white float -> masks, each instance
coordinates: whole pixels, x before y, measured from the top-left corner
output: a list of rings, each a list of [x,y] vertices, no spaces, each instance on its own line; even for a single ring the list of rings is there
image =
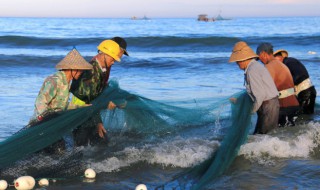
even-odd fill
[[[136,186],[135,190],[147,190],[147,189],[146,185],[142,184],[140,184]]]
[[[34,188],[35,184],[35,179],[33,177],[29,176],[23,176],[21,177],[20,177],[14,181],[14,185],[17,190],[30,190]]]
[[[4,190],[7,189],[8,185],[8,183],[4,180],[0,180],[0,190]]]
[[[49,186],[49,182],[48,179],[42,178],[44,179],[39,180],[38,184],[40,185],[38,186]]]
[[[85,177],[91,179],[95,178],[96,177],[96,173],[93,169],[89,168],[86,170],[85,171]]]

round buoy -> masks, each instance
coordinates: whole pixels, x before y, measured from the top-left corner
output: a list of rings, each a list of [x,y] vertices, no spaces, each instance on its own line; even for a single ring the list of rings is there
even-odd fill
[[[4,190],[7,189],[8,185],[8,183],[4,180],[0,180],[0,190]]]
[[[49,186],[49,182],[48,179],[42,178],[44,179],[39,180],[38,184],[40,185],[38,186]]]
[[[86,170],[85,173],[85,177],[91,179],[95,178],[96,176],[96,172],[92,169],[90,168]]]
[[[147,189],[146,185],[142,184],[138,184],[140,185],[136,186],[135,190],[147,190]]]
[[[33,177],[29,176],[23,176],[21,177],[20,177],[14,181],[14,185],[17,190],[30,190],[34,188],[35,184],[35,179]]]

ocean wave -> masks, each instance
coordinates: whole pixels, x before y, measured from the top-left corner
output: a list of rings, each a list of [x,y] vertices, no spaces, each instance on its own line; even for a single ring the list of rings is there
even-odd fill
[[[246,41],[250,44],[255,45],[265,41],[273,43],[277,45],[311,45],[320,40],[320,35],[312,36],[305,36],[301,35],[291,36],[285,36],[281,35],[277,36],[259,36],[237,37],[219,36],[197,35],[190,35],[188,36],[152,36],[130,37],[124,37],[128,44],[127,49],[137,51],[142,50],[150,52],[155,51],[169,51],[173,52],[177,51],[179,52],[189,50],[187,51],[196,52],[200,50],[204,52],[219,51],[230,51],[235,43],[242,40]],[[90,37],[86,38],[46,38],[27,36],[18,36],[8,35],[6,36],[0,36],[0,47],[5,48],[34,48],[41,49],[45,48],[56,49],[75,46],[83,49],[90,48],[95,49],[96,47],[104,38],[99,37],[95,38]]]
[[[317,148],[320,144],[320,123],[310,122],[311,123],[296,126],[291,128],[281,128],[273,132],[273,134],[263,135],[255,135],[250,137],[249,142],[241,146],[239,154],[243,156],[247,159],[257,162],[260,164],[268,164],[272,163],[275,159],[282,158],[309,158],[312,154],[315,148]]]
[[[28,36],[18,36],[8,35],[6,36],[0,36],[0,40],[1,44],[0,47],[13,47],[17,48],[22,47],[36,47],[40,48],[51,47],[67,47],[71,46],[71,47],[75,46],[79,44],[97,44],[103,40],[102,38],[67,38],[69,39],[63,38],[44,38]]]
[[[159,143],[160,144],[147,144],[142,147],[127,147],[123,150],[115,153],[112,157],[106,158],[105,160],[97,162],[92,161],[88,164],[97,172],[109,172],[118,171],[122,168],[130,166],[136,164],[140,162],[146,162],[150,164],[158,164],[163,166],[172,167],[178,167],[185,168],[189,167],[194,166],[202,162],[206,159],[211,155],[213,151],[217,149],[219,145],[218,141],[211,141],[198,138],[191,138],[189,139],[176,139],[172,141]]]

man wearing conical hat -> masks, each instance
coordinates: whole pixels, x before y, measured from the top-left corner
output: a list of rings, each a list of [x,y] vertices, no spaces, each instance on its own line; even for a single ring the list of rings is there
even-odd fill
[[[231,54],[229,62],[236,62],[241,70],[244,70],[245,74],[245,85],[247,92],[251,98],[253,102],[253,112],[257,112],[258,117],[254,134],[263,134],[267,133],[273,129],[278,127],[279,105],[278,96],[278,92],[274,82],[269,72],[263,65],[256,61],[257,56],[251,48],[245,42],[241,41],[236,43]],[[232,99],[231,100],[236,103],[236,100]]]
[[[123,38],[119,37],[114,37],[114,38],[102,41],[98,46],[98,54],[94,56],[90,63],[93,65],[93,70],[84,72],[79,79],[73,82],[71,87],[71,91],[73,95],[72,102],[79,105],[84,104],[90,104],[95,98],[99,96],[107,85],[112,65],[113,65],[115,61],[119,62],[123,54],[128,56],[128,52],[126,50],[127,43]],[[89,144],[94,145],[102,141],[104,141],[106,132],[99,113],[92,118],[73,131],[74,137],[75,145],[80,146],[85,146]],[[117,106],[112,102],[110,102],[108,108],[113,109]]]
[[[289,69],[292,75],[295,87],[295,93],[298,99],[301,108],[299,112],[301,114],[313,114],[314,112],[315,101],[317,92],[313,84],[312,83],[307,70],[303,64],[298,60],[292,57],[288,57],[288,53],[285,49],[281,49],[274,52],[274,57],[286,65]]]
[[[280,113],[279,116],[279,126],[295,126],[295,120],[297,116],[299,109],[299,103],[295,95],[294,85],[292,76],[288,67],[274,57],[273,52],[273,45],[267,42],[265,42],[258,45],[256,52],[259,57],[260,61],[265,65],[274,81],[279,92]]]
[[[68,53],[66,57],[59,62],[56,67],[59,71],[53,75],[46,78],[44,82],[36,99],[35,104],[34,116],[33,120],[41,121],[45,115],[49,112],[63,111],[67,109],[68,105],[70,81],[78,79],[84,70],[92,70],[93,67],[82,57],[76,49],[74,49]]]

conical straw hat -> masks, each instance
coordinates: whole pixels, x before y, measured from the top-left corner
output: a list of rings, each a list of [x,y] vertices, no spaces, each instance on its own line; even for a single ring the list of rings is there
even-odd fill
[[[255,54],[253,50],[248,46],[246,42],[241,41],[237,43],[236,43],[233,49],[232,53],[230,57],[229,62],[234,62],[247,60],[251,58],[257,58],[258,56],[259,55]]]
[[[65,57],[56,65],[56,69],[60,70],[64,69],[64,70],[68,69],[81,70],[89,70],[93,69],[92,65],[87,62],[80,54],[75,48],[68,53],[66,57]]]
[[[288,57],[288,52],[287,51],[283,49],[278,49],[280,50],[275,51],[273,55],[275,55],[281,53],[282,57],[285,57],[283,58]]]

